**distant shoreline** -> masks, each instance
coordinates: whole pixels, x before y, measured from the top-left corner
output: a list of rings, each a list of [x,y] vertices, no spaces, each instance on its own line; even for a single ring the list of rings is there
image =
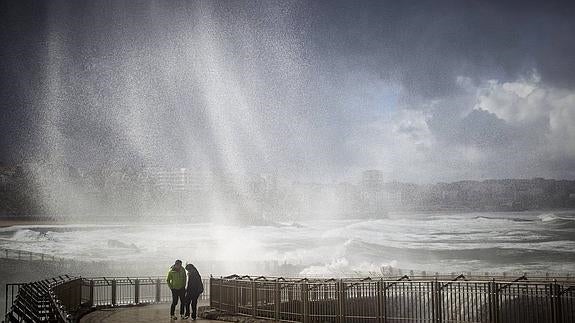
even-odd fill
[[[0,228],[8,227],[12,226],[21,225],[45,225],[43,224],[52,225],[56,225],[65,224],[64,220],[57,220],[45,217],[34,216],[30,217],[19,216],[15,217],[0,217]]]
[[[26,216],[0,216],[0,228],[21,225],[55,225],[78,224],[140,224],[167,223],[186,223],[209,222],[209,220],[196,217],[186,217],[178,215],[148,216],[109,215],[105,216],[59,216],[55,217],[34,215]],[[534,212],[540,212],[544,213],[549,212],[566,211],[575,210],[574,208],[554,208],[552,209],[537,209],[518,211],[490,211],[468,210],[433,210],[393,211],[388,213],[388,215],[396,216],[409,215],[457,214],[488,213],[511,213]],[[377,218],[348,216],[344,219],[368,220]],[[263,223],[242,223],[245,225],[256,224],[263,225],[276,223],[272,221]],[[293,221],[301,221],[306,219],[297,218]],[[313,215],[310,219],[314,219]]]
[[[138,224],[143,223],[156,224],[172,223],[206,222],[204,221],[198,221],[198,218],[186,218],[172,215],[164,216],[146,216],[142,217],[134,216],[122,216],[118,215],[114,216],[95,216],[91,215],[81,216],[57,216],[53,217],[47,216],[0,216],[0,228],[18,225],[58,225],[81,224],[93,225],[94,224]]]

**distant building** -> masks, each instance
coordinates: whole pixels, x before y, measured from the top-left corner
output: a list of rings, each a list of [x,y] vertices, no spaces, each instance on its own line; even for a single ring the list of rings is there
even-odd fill
[[[367,170],[362,173],[362,176],[361,185],[363,189],[373,189],[377,190],[382,188],[383,182],[383,173],[379,170]]]
[[[378,170],[367,170],[362,173],[362,177],[360,187],[360,198],[359,216],[378,217],[387,213],[389,202],[389,194],[383,188],[383,173]]]
[[[160,190],[166,192],[180,192],[196,190],[202,190],[205,185],[205,180],[198,174],[193,172],[189,169],[185,168],[173,168],[151,167],[149,168],[145,168],[142,173],[144,182],[146,182]]]

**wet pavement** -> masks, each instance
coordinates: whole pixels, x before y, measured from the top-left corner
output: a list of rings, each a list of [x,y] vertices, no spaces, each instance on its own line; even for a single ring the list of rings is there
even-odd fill
[[[154,304],[150,305],[118,308],[97,310],[84,316],[80,321],[82,323],[109,322],[159,322],[157,323],[167,322],[223,322],[219,321],[200,319],[193,321],[191,319],[183,320],[178,316],[178,320],[171,320],[169,313],[170,304]],[[198,302],[198,307],[208,305],[208,300]],[[176,313],[179,309],[179,304],[176,308]]]

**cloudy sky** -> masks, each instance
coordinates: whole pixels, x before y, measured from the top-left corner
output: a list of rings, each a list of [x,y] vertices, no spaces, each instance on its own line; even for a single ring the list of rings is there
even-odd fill
[[[364,169],[382,169],[387,179],[422,183],[468,179],[545,177],[575,179],[575,8],[561,3],[516,1],[197,1],[0,1],[0,158],[3,163],[34,162],[64,163],[90,168],[136,165],[187,167],[238,173],[253,172],[276,173],[293,178],[332,181],[354,178]]]

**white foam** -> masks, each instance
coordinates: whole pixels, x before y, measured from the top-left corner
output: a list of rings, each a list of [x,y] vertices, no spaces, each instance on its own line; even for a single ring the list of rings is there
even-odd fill
[[[22,229],[15,231],[11,238],[11,240],[19,242],[30,242],[45,241],[50,239],[49,235],[48,234],[35,231],[27,229]]]
[[[554,221],[559,219],[559,217],[552,213],[548,213],[546,214],[542,214],[537,217],[543,222],[549,222]]]
[[[369,262],[363,262],[355,264],[350,263],[346,258],[337,258],[331,260],[331,262],[320,265],[312,265],[302,270],[299,274],[300,276],[309,277],[340,277],[363,276],[377,275],[381,273],[382,268],[389,267],[397,267],[397,261],[393,261],[387,264],[377,264]]]

